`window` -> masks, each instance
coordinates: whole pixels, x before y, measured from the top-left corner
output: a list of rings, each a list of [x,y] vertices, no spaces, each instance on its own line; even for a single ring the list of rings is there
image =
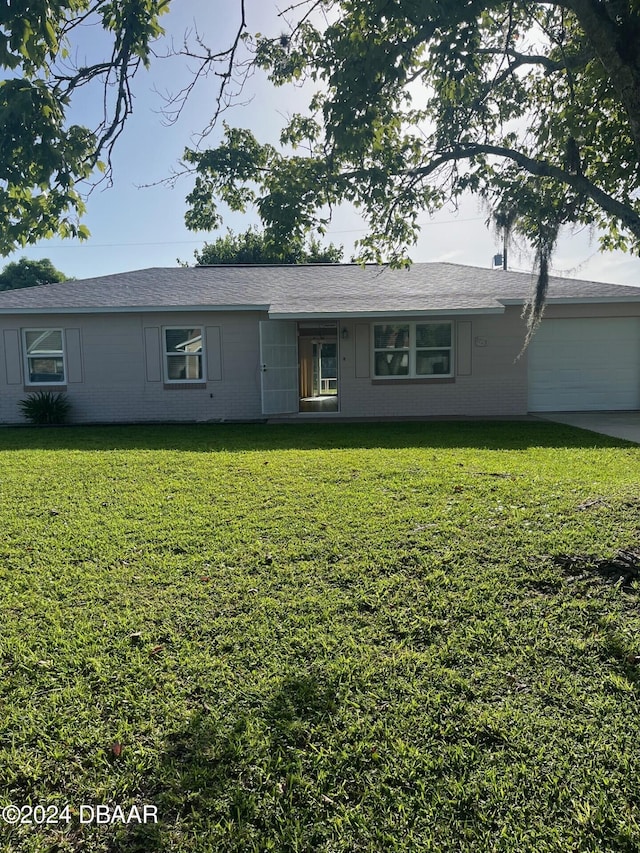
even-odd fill
[[[26,375],[28,384],[54,383],[65,384],[65,370],[63,340],[62,329],[37,329],[35,330],[24,330],[23,335],[26,364]]]
[[[190,382],[203,381],[203,365],[202,328],[165,328],[164,337],[166,376],[167,382]]]
[[[373,328],[374,354],[374,377],[379,378],[385,377],[408,378],[451,377],[453,372],[452,322],[431,322],[427,323],[375,324]]]
[[[440,375],[447,376],[452,374],[452,323],[429,323],[415,325],[416,364],[415,371],[417,376],[435,376]]]
[[[408,376],[410,367],[410,350],[409,346],[410,328],[409,324],[403,325],[374,325],[374,376]]]

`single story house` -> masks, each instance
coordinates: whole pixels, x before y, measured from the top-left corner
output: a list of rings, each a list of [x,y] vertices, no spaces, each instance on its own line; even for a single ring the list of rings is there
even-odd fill
[[[277,416],[303,419],[311,414],[338,417],[516,416],[545,411],[640,409],[640,288],[558,278],[551,279],[545,316],[529,348],[519,357],[526,333],[521,313],[534,285],[532,275],[443,263],[419,263],[402,270],[357,265],[231,266],[149,269],[0,293],[0,423],[24,422],[17,403],[39,388],[67,393],[74,422],[186,421],[252,420]]]

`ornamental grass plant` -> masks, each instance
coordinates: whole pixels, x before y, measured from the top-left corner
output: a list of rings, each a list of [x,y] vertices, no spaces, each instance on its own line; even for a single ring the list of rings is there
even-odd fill
[[[46,390],[39,390],[29,394],[26,398],[18,403],[18,407],[27,420],[34,425],[60,425],[65,423],[71,409],[71,405],[65,394]]]

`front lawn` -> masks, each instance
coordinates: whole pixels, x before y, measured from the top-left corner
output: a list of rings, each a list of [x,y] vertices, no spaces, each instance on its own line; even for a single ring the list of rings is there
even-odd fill
[[[640,557],[640,447],[551,423],[454,423],[429,424],[11,429],[0,430],[0,806],[26,806],[16,826],[10,809],[0,835],[2,853],[246,853],[317,853],[434,851],[438,853],[636,851],[640,848],[640,601],[634,553]],[[111,817],[148,804],[157,808],[158,822],[98,824],[85,807],[107,806]],[[613,559],[626,548],[627,572]]]

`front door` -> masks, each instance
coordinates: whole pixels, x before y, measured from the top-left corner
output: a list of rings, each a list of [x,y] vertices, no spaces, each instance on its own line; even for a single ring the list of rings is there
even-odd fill
[[[266,415],[299,412],[297,325],[295,321],[279,320],[260,321],[261,386],[262,400],[262,412]]]

